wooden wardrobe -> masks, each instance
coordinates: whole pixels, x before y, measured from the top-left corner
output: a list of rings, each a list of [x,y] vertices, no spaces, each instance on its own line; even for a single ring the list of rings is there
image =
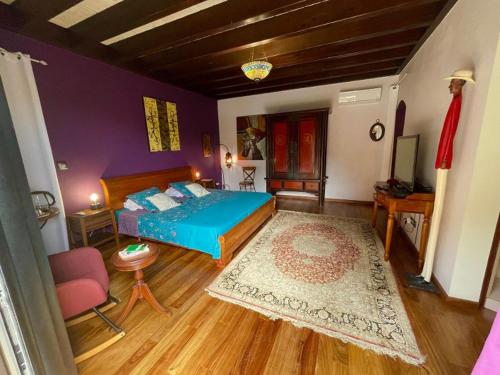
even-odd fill
[[[326,156],[328,117],[329,109],[314,110],[280,113],[266,116],[266,121],[268,137],[267,146],[267,191],[273,193],[280,191],[297,191],[313,193],[317,196],[320,204],[324,203],[324,195],[326,180]]]

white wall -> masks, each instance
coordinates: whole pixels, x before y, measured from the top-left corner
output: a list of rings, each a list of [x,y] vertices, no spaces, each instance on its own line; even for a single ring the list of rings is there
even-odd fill
[[[469,194],[465,210],[461,236],[457,252],[457,258],[450,293],[465,298],[474,299],[478,298],[495,230],[500,209],[500,72],[500,38],[498,38],[497,51],[488,93],[474,165]]]
[[[464,89],[461,117],[454,145],[454,161],[448,176],[447,192],[438,243],[434,273],[450,296],[478,301],[484,271],[499,208],[499,174],[498,136],[492,123],[483,123],[483,119],[500,27],[500,0],[459,0],[402,72],[408,74],[400,86],[399,95],[407,104],[405,134],[421,133],[417,173],[424,183],[435,186],[435,175],[434,162],[443,121],[451,99],[444,77],[461,68],[474,69],[477,85],[467,84]]]
[[[219,126],[220,142],[227,145],[233,154],[236,154],[236,117],[245,115],[266,114],[329,107],[331,111],[329,117],[327,152],[327,175],[329,176],[326,187],[326,198],[371,201],[373,193],[373,185],[377,180],[386,179],[392,146],[392,139],[394,124],[394,107],[388,121],[387,117],[389,102],[396,104],[397,91],[389,86],[397,81],[397,76],[388,77],[320,86],[221,100],[218,103]],[[368,88],[382,86],[382,101],[374,104],[338,105],[337,100],[339,90],[350,90]],[[229,170],[224,167],[226,183],[233,189],[237,189],[242,176],[241,165],[257,165],[256,180],[257,191],[265,191],[266,161],[242,161]],[[369,128],[378,118],[386,127],[386,133],[383,141],[373,142],[369,137]]]

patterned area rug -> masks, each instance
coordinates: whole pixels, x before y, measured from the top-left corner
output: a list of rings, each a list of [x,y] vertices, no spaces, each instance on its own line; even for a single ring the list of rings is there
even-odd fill
[[[263,314],[272,319],[284,319],[299,327],[305,327],[379,353],[398,357],[409,363],[417,365],[425,361],[419,350],[389,264],[383,260],[383,246],[370,225],[366,220],[284,211],[280,211],[222,272],[206,290],[211,296],[245,307]]]

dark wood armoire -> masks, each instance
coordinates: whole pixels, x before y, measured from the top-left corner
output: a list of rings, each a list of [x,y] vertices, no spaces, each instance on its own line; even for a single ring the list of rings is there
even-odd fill
[[[273,193],[280,191],[297,191],[313,193],[317,196],[320,204],[324,203],[324,196],[326,180],[326,159],[328,116],[329,109],[314,110],[291,112],[266,115],[266,121],[268,137],[267,146],[267,191]]]

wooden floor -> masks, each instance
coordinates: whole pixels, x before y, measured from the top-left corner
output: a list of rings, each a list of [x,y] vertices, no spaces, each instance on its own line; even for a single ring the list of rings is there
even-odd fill
[[[122,325],[127,334],[121,341],[78,366],[81,374],[274,374],[469,374],[485,340],[493,319],[493,313],[455,303],[446,302],[438,296],[401,286],[400,290],[420,348],[427,357],[425,365],[419,368],[391,358],[373,353],[306,329],[299,329],[284,321],[272,321],[252,311],[209,297],[204,289],[219,272],[208,255],[162,245],[162,254],[157,262],[145,270],[145,278],[158,300],[174,312],[171,318],[160,317],[144,302],[139,303]],[[97,317],[70,329],[70,338],[77,353],[108,338],[113,335]],[[405,239],[396,231],[391,262],[398,279],[402,279],[404,272],[415,271],[416,260]],[[108,262],[113,250],[109,245],[103,251],[110,276],[112,293],[126,302],[133,279],[132,273],[117,273]],[[327,202],[321,212],[332,215],[369,218],[371,209],[367,206]],[[310,201],[281,200],[278,205],[280,209],[320,212],[317,203]],[[112,319],[117,319],[124,302],[106,313]],[[379,214],[379,233],[383,231],[384,211]]]

